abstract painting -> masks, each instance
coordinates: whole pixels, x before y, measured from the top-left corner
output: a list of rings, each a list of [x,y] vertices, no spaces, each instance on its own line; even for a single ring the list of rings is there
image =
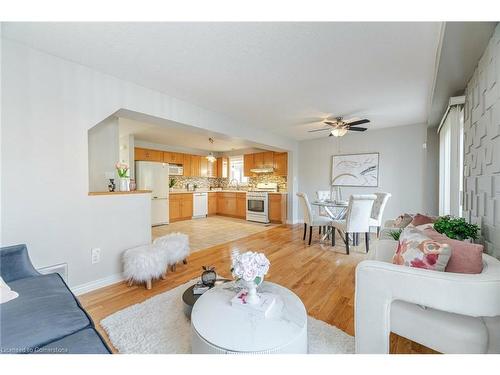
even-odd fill
[[[335,186],[378,187],[379,159],[379,153],[364,153],[362,154],[354,154],[334,155],[332,165],[332,185]]]

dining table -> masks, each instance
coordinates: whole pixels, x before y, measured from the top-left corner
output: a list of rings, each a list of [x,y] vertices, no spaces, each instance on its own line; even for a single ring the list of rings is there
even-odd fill
[[[321,200],[316,200],[311,202],[311,204],[320,208],[323,208],[327,215],[333,220],[343,220],[346,214],[348,206],[348,201]],[[321,239],[323,241],[330,237],[333,231],[333,227],[327,227],[326,234],[325,232]]]

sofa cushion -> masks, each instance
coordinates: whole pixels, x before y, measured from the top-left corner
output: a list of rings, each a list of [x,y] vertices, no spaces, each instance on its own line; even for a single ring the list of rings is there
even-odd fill
[[[34,351],[33,354],[109,354],[110,352],[100,337],[93,328],[89,327],[72,334],[61,339],[53,342]]]
[[[483,261],[482,256],[484,248],[483,245],[470,243],[468,242],[451,239],[432,228],[428,228],[423,231],[427,236],[434,240],[447,244],[451,247],[451,256],[445,270],[447,272],[474,274],[478,274],[482,272],[483,266]]]
[[[399,239],[398,246],[393,258],[393,263],[410,267],[428,269],[438,271],[444,271],[451,254],[451,250],[449,245],[433,240],[427,236],[421,231],[413,227],[407,227],[401,232]]]
[[[410,225],[415,226],[419,226],[425,224],[433,223],[435,222],[437,218],[435,217],[424,215],[417,213],[413,218],[413,219],[410,224]]]
[[[60,338],[80,330],[90,325],[90,321],[86,314],[80,307],[77,301],[58,274],[49,274],[40,276],[20,279],[11,282],[10,287],[19,293],[19,297],[0,306],[0,346],[5,350],[24,352],[30,351],[36,347],[40,347]]]

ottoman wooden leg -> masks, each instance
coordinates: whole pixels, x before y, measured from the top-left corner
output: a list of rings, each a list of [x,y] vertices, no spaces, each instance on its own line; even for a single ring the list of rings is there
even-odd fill
[[[187,258],[183,260],[183,264],[186,265],[187,263]]]
[[[176,264],[173,264],[171,267],[171,271],[174,272],[175,272],[176,268]]]
[[[150,278],[146,283],[146,289],[148,290],[152,289],[152,282]]]
[[[166,280],[167,276],[167,272],[166,271],[161,275],[161,279]]]

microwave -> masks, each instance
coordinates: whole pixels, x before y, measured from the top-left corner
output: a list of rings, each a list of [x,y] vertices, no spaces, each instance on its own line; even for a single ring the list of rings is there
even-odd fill
[[[183,174],[183,165],[169,164],[169,176],[182,176]]]

